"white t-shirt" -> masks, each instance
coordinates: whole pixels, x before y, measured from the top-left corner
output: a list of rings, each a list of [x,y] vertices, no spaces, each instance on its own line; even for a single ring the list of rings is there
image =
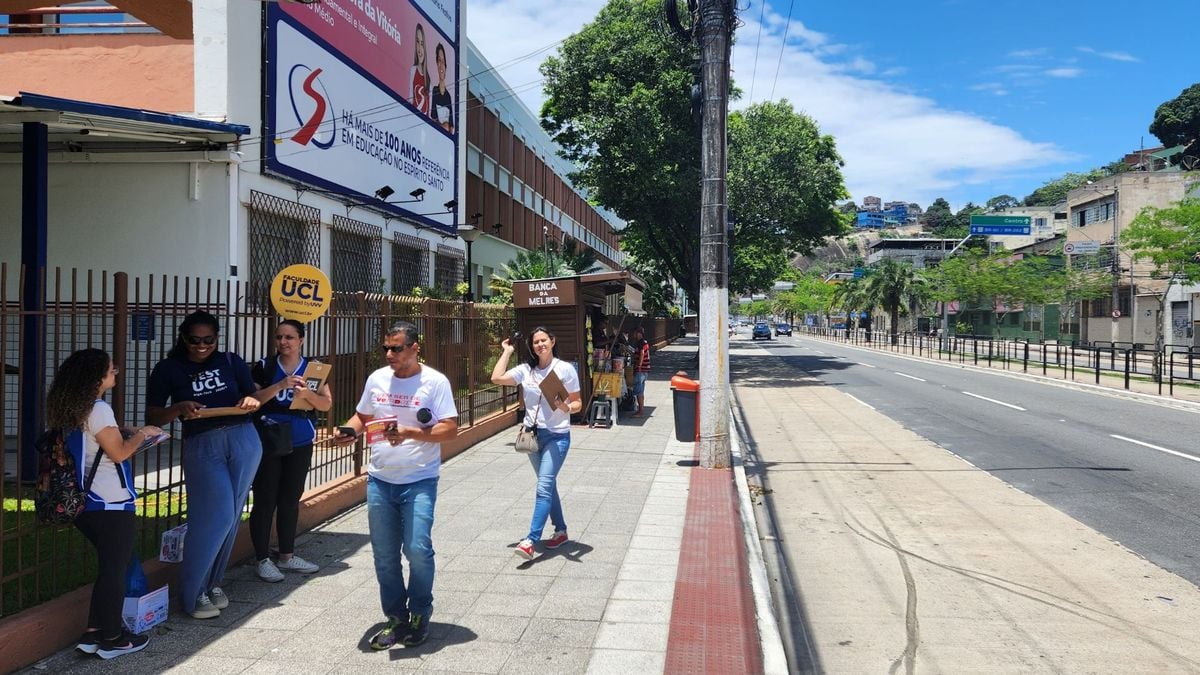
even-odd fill
[[[133,487],[131,464],[128,460],[117,465],[105,453],[101,452],[99,461],[89,494],[89,504],[93,509],[112,510],[132,510],[136,494]],[[100,448],[96,434],[107,427],[119,428],[113,410],[105,400],[96,400],[82,430],[83,444],[81,456],[76,458],[77,471],[81,473],[81,484],[90,470]],[[102,508],[97,502],[103,503]]]
[[[579,393],[580,389],[578,374],[572,365],[555,358],[547,368],[531,368],[527,363],[523,363],[507,371],[506,376],[511,377],[518,385],[522,385],[525,410],[525,426],[534,426],[535,420],[537,426],[548,430],[553,433],[564,433],[570,431],[570,414],[554,407],[542,396],[539,385],[549,374],[552,369],[558,376],[569,394]]]
[[[369,376],[356,409],[359,413],[377,418],[395,417],[399,426],[429,428],[444,419],[457,418],[458,414],[448,379],[438,371],[423,365],[417,375],[405,378],[396,377],[391,367],[380,368]],[[406,439],[394,447],[385,440],[371,445],[367,473],[380,480],[395,484],[406,484],[438,476],[440,469],[441,443]],[[419,411],[427,409],[430,415],[427,422],[420,421]]]

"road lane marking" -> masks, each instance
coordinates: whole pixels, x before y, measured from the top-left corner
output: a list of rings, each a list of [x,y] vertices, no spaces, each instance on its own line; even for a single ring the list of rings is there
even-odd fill
[[[871,368],[876,368],[877,366],[870,364],[860,362],[856,362],[858,366],[859,365],[860,365]]]
[[[927,382],[927,380],[900,372],[895,372],[896,375],[907,378],[922,382]]]
[[[1120,440],[1135,444],[1196,462],[1200,462],[1200,458],[1191,455],[1141,441],[1114,434],[1110,434],[1111,437]]]
[[[843,392],[847,396],[853,400],[866,407],[872,410],[875,410],[875,407],[865,402],[850,394]]]
[[[1026,409],[1019,406],[983,396],[969,392],[963,391],[962,393],[969,396],[999,405],[1020,411],[1026,411]]]

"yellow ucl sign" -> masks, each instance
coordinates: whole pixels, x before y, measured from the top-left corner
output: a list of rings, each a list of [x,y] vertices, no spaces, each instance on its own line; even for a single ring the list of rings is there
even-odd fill
[[[319,269],[313,266],[304,264],[297,264],[286,267],[277,274],[272,283],[271,290],[271,302],[276,311],[286,319],[292,319],[304,322],[310,322],[325,314],[329,306],[333,290],[327,276]]]

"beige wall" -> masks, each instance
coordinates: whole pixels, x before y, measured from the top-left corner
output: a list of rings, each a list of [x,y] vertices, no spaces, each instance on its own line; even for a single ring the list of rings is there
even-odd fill
[[[100,103],[168,112],[190,112],[194,110],[192,41],[151,34],[90,35],[34,35],[4,36],[0,41],[0,95],[15,95],[22,91]]]

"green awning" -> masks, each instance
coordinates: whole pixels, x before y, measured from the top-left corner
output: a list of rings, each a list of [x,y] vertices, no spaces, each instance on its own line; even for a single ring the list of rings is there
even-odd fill
[[[1166,160],[1171,157],[1182,152],[1188,146],[1184,144],[1161,150],[1150,154],[1151,158],[1159,160]]]

